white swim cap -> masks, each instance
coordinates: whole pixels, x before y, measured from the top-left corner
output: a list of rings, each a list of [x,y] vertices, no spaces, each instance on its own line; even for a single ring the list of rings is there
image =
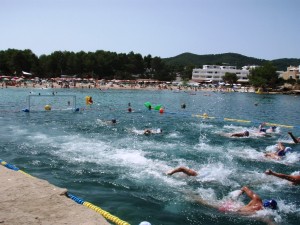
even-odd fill
[[[290,147],[286,147],[284,151],[286,153],[287,152],[291,152],[292,150],[292,148]]]
[[[144,221],[139,224],[140,225],[150,225],[152,224],[146,221]]]

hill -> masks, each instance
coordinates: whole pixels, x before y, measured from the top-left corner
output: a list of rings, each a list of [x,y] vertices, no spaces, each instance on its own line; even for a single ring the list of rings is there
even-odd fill
[[[202,55],[198,55],[190,53],[184,53],[177,56],[168,58],[164,58],[163,61],[167,64],[173,66],[184,66],[193,65],[199,68],[205,65],[212,65],[210,64],[223,65],[221,64],[237,66],[239,68],[246,65],[261,65],[269,60],[253,58],[255,57],[248,57],[240,54],[234,53],[214,54]],[[283,70],[285,71],[287,67],[291,65],[296,66],[300,65],[300,59],[292,59],[284,58],[282,59],[270,60],[278,70]]]

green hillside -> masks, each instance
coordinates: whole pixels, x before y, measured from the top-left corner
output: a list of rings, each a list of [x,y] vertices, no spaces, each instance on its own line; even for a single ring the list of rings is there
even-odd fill
[[[204,65],[209,65],[213,64],[220,65],[229,65],[236,66],[239,68],[246,65],[261,65],[268,60],[254,58],[235,53],[214,54],[204,55],[198,55],[190,53],[184,53],[177,56],[168,58],[164,58],[163,61],[167,64],[173,66],[184,66],[193,65],[198,68]],[[285,58],[281,59],[271,60],[275,67],[276,65],[277,70],[286,70],[287,67],[291,65],[296,66],[300,65],[300,59],[290,59]]]

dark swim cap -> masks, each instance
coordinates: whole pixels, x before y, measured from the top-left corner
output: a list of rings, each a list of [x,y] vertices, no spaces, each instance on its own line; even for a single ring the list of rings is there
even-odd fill
[[[276,209],[277,207],[277,202],[275,200],[271,199],[272,200],[264,200],[263,202],[263,206],[266,208]]]
[[[116,123],[116,119],[112,119],[112,123]]]
[[[244,134],[245,136],[249,136],[249,131],[245,131]]]

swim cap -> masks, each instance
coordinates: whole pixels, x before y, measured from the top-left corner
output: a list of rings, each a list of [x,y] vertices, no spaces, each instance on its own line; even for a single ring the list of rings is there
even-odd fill
[[[276,209],[277,207],[277,202],[275,200],[271,199],[272,200],[264,200],[263,202],[263,206],[266,208]]]
[[[271,127],[273,131],[275,131],[277,127],[275,126],[273,126]]]
[[[116,123],[116,119],[112,119],[112,121],[111,119],[112,123]]]
[[[290,147],[286,147],[284,151],[286,153],[292,151],[292,148]]]
[[[249,136],[249,131],[245,131],[244,134],[245,136]]]
[[[144,221],[139,224],[140,225],[150,225],[152,224],[146,221]]]

